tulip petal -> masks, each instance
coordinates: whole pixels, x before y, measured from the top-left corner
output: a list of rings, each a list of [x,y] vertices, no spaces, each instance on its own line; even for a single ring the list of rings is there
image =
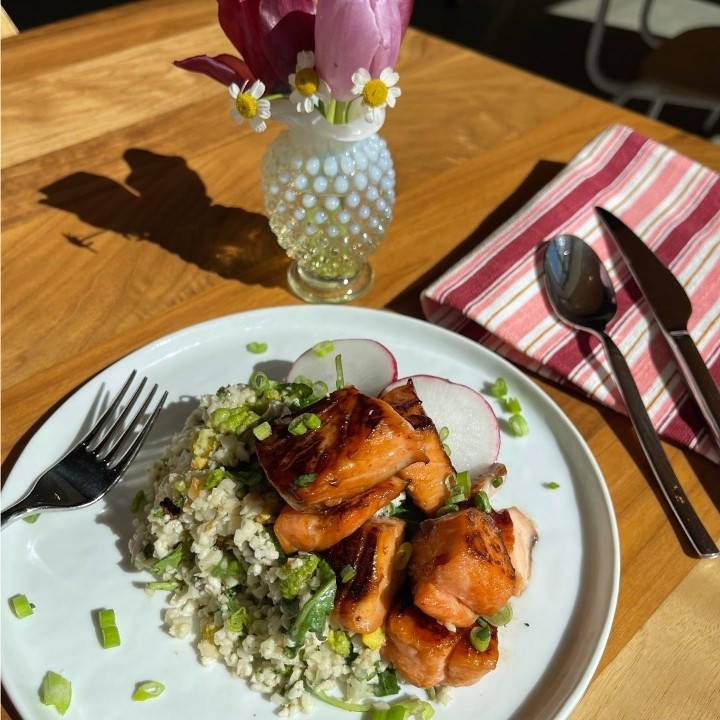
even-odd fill
[[[261,41],[261,27],[259,10],[260,0],[218,0],[218,17],[220,25],[227,37],[238,51],[254,76],[262,80],[268,88],[273,88],[279,79],[284,83],[287,77],[281,78],[276,75],[274,68],[265,55]]]
[[[213,57],[202,55],[192,57],[182,60],[174,61],[174,65],[183,69],[193,72],[202,73],[223,84],[229,86],[233,83],[240,85],[247,81],[251,82],[256,80],[245,62],[232,56],[223,54]]]
[[[289,74],[296,69],[297,57],[300,51],[314,51],[315,7],[315,0],[260,0],[259,9],[260,36],[265,55],[271,63],[277,77],[286,82]]]

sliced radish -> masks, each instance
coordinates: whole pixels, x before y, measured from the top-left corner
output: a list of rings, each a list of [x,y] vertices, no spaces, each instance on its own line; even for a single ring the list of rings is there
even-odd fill
[[[345,385],[353,385],[362,393],[375,396],[385,387],[397,379],[397,363],[393,354],[382,344],[372,339],[342,339],[330,341],[333,349],[326,352],[319,347],[322,343],[309,349],[299,356],[292,366],[287,377],[289,382],[300,376],[305,376],[312,380],[325,382],[331,390],[335,390],[337,381],[336,358],[340,354]]]
[[[467,470],[472,480],[498,458],[500,446],[500,430],[497,418],[490,405],[480,393],[465,385],[459,384],[440,377],[422,374],[403,378],[391,383],[385,391],[404,383],[411,378],[417,394],[423,405],[425,412],[433,421],[438,430],[445,427],[450,431],[445,443],[451,450],[450,458],[455,469],[459,472]]]

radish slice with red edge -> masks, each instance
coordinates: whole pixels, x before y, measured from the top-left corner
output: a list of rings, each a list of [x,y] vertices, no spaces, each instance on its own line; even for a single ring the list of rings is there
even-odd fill
[[[397,363],[393,354],[381,343],[368,339],[353,338],[328,341],[319,343],[301,354],[293,364],[287,376],[287,381],[292,381],[301,375],[315,382],[321,381],[327,384],[330,391],[335,390],[337,378],[336,357],[341,356],[344,385],[353,385],[361,392],[368,395],[377,396],[383,388],[397,379]]]
[[[415,390],[427,415],[433,420],[438,432],[445,427],[450,432],[444,442],[450,449],[450,459],[457,472],[468,471],[471,481],[497,459],[500,448],[500,430],[498,420],[490,405],[480,393],[465,385],[456,383],[437,376],[421,374],[402,378],[389,385],[383,392],[403,384],[412,379]]]

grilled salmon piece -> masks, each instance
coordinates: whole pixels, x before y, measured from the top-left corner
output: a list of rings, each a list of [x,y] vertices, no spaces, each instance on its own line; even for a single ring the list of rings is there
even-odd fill
[[[380,483],[364,493],[324,512],[304,512],[285,505],[276,520],[274,526],[275,535],[285,553],[290,554],[298,551],[313,552],[326,550],[351,534],[401,493],[406,487],[406,481],[395,476]]]
[[[423,688],[441,685],[463,686],[472,684],[496,666],[498,658],[497,632],[493,629],[490,644],[486,651],[480,652],[473,647],[469,639],[470,629],[466,628],[454,632],[425,614],[413,604],[411,596],[403,594],[392,606],[386,621],[386,642],[381,651],[383,658],[394,665],[398,671],[410,684]]]
[[[458,627],[470,627],[480,615],[491,615],[499,611],[515,591],[516,575],[501,534],[491,515],[471,507],[421,522],[412,540],[413,551],[409,565],[409,572],[415,604],[427,614],[443,623]]]
[[[445,503],[447,498],[446,478],[454,474],[455,470],[444,448],[435,425],[431,418],[426,414],[414,388],[413,380],[409,379],[406,384],[390,389],[380,397],[388,403],[413,426],[421,441],[424,450],[428,458],[427,462],[412,464],[398,474],[409,481],[408,492],[416,506],[429,516],[434,516]]]
[[[514,595],[519,596],[525,589],[529,581],[531,572],[532,552],[534,546],[538,539],[537,531],[531,520],[515,506],[501,511],[493,511],[492,516],[501,533],[515,571],[516,578],[515,583]]]
[[[356,388],[350,386],[334,392],[302,411],[315,413],[320,420],[320,427],[295,436],[287,429],[297,414],[288,416],[275,423],[269,437],[255,444],[259,461],[270,482],[289,505],[297,510],[321,511],[353,498],[395,475],[410,464],[428,459],[411,425],[384,401],[360,393]]]
[[[405,569],[397,561],[398,551],[404,540],[405,524],[402,520],[388,517],[369,520],[351,535],[332,547],[325,556],[339,577],[333,614],[333,618],[347,630],[363,634],[372,633],[382,625],[398,588],[405,575]],[[355,575],[348,582],[342,583],[341,576],[344,568],[349,566],[355,570]]]

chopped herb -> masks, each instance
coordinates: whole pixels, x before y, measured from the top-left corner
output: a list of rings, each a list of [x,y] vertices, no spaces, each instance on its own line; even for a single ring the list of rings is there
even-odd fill
[[[517,414],[523,410],[519,401],[516,397],[509,397],[504,400],[504,407],[505,411],[511,414]]]
[[[177,568],[182,560],[187,554],[189,550],[189,546],[185,543],[181,542],[166,556],[156,561],[151,567],[151,571],[155,574],[159,574],[163,572],[168,568]]]
[[[490,386],[489,391],[492,396],[499,399],[503,398],[507,394],[508,390],[507,383],[505,379],[501,377],[497,377],[494,383]]]
[[[473,647],[479,652],[485,652],[489,646],[492,634],[488,625],[484,623],[485,624],[474,626],[470,633],[470,641]]]
[[[267,391],[271,384],[267,374],[261,371],[255,371],[250,378],[250,385],[255,391],[257,395],[261,397]]]
[[[481,616],[488,624],[498,627],[507,625],[513,617],[513,611],[510,603],[506,603],[498,612],[490,616]]]
[[[336,389],[340,390],[345,386],[344,375],[342,363],[342,357],[339,353],[335,358],[336,378]]]
[[[430,703],[415,698],[410,700],[404,700],[393,703],[386,709],[374,709],[369,716],[369,720],[408,720],[413,717],[420,720],[431,720],[434,714],[434,710]]]
[[[11,607],[16,617],[21,619],[27,617],[32,614],[35,606],[29,602],[28,598],[23,594],[19,594],[11,597]]]
[[[334,571],[325,560],[320,560],[317,571],[320,584],[317,590],[302,606],[298,615],[294,620],[289,631],[289,635],[295,645],[300,645],[308,632],[314,632],[318,637],[322,637],[328,617],[333,609],[337,583]]]
[[[65,714],[70,705],[72,697],[72,687],[70,682],[61,675],[52,671],[48,671],[44,676],[40,690],[40,700],[45,705],[54,706],[61,715]]]
[[[556,489],[560,487],[559,483],[555,482],[556,481],[552,481],[544,484],[546,488],[551,489]]]
[[[291,435],[296,436],[303,435],[310,430],[314,430],[319,428],[321,424],[320,418],[315,413],[303,413],[295,418],[288,424],[288,431]]]
[[[316,473],[309,473],[298,476],[294,482],[294,486],[302,488],[307,487],[315,481],[317,476]]]
[[[268,438],[272,433],[270,423],[266,421],[253,428],[253,434],[257,440],[262,441]]]
[[[479,491],[473,498],[475,504],[477,508],[486,513],[491,512],[491,506],[486,491]]]
[[[504,482],[504,478],[499,476],[497,476],[491,481],[491,485],[495,488],[499,488]]]
[[[155,698],[162,694],[165,688],[163,684],[157,681],[147,681],[138,685],[133,693],[132,698],[133,701],[143,701]]]
[[[120,646],[121,642],[118,628],[116,624],[114,609],[103,609],[98,611],[97,615],[97,619],[102,639],[102,644],[103,648],[107,649]]]
[[[176,581],[152,581],[146,583],[145,587],[149,590],[170,591],[174,591],[180,587],[180,583]]]
[[[394,670],[388,668],[385,670],[378,672],[378,680],[374,690],[375,696],[382,697],[399,693],[400,689],[397,676]]]
[[[313,353],[318,356],[322,357],[328,354],[334,350],[334,344],[330,341],[322,341],[315,344],[312,349]]]
[[[244,631],[248,628],[250,618],[250,614],[248,608],[244,606],[241,606],[230,615],[225,624],[227,630],[232,633],[240,633]]]
[[[443,442],[447,439],[450,433],[449,432],[449,428],[446,426],[442,426],[444,427],[441,427],[438,433],[440,440]]]
[[[406,568],[412,555],[413,548],[410,542],[406,541],[401,544],[396,554],[394,563],[396,568],[400,570]]]
[[[40,513],[34,513],[23,517],[23,520],[29,524],[33,524],[34,523],[39,519],[40,515]]]
[[[130,509],[133,514],[138,512],[144,504],[145,500],[145,495],[144,490],[140,489],[134,496],[130,506]]]
[[[512,432],[515,436],[521,437],[527,435],[529,432],[529,427],[524,417],[519,414],[513,414],[509,420],[509,425]]]
[[[267,351],[268,347],[268,343],[254,341],[250,342],[246,345],[246,349],[251,353],[256,354],[261,354]]]
[[[356,577],[357,573],[356,569],[349,565],[345,565],[342,569],[340,573],[340,578],[342,583],[345,584],[349,582]]]

